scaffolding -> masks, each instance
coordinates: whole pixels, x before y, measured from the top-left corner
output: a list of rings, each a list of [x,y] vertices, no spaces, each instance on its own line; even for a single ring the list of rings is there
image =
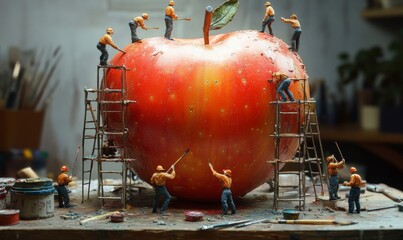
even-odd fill
[[[85,100],[85,108],[82,143],[82,202],[88,200],[90,196],[92,173],[95,161],[97,165],[98,184],[97,193],[100,206],[104,206],[105,202],[109,200],[120,201],[124,208],[130,198],[130,194],[131,178],[128,178],[130,170],[130,163],[135,160],[128,157],[127,141],[129,130],[127,127],[127,109],[130,104],[136,102],[127,99],[126,74],[129,70],[124,66],[102,66],[98,65],[97,70],[97,88],[84,88]],[[108,88],[107,83],[107,72],[111,70],[121,71],[120,88]],[[113,187],[121,194],[108,194],[105,187]],[[118,177],[118,181],[106,181],[107,176]],[[113,123],[109,124],[109,120],[112,114],[114,118]],[[85,187],[87,187],[87,191],[85,194]]]
[[[278,98],[278,93],[275,101],[269,103],[275,107],[276,116],[274,128],[274,133],[271,135],[274,139],[274,159],[268,162],[274,166],[274,193],[273,208],[277,210],[279,206],[279,202],[298,202],[298,207],[301,211],[305,209],[305,194],[307,189],[305,179],[308,173],[312,178],[315,199],[318,199],[318,186],[323,197],[324,192],[323,188],[324,178],[328,179],[327,174],[323,175],[323,170],[322,163],[324,158],[320,136],[319,127],[316,114],[315,105],[316,101],[312,98],[307,100],[306,87],[307,78],[303,79],[291,79],[291,80],[300,82],[304,90],[303,98],[302,100],[282,102]],[[285,139],[297,139],[298,143],[298,148],[295,156],[291,159],[280,159],[282,144],[286,143]],[[288,118],[295,117],[298,125],[297,130],[293,132],[289,132],[283,131],[281,123],[286,115]],[[297,190],[297,197],[281,196],[279,189],[292,188]],[[291,181],[291,183],[283,184],[280,176],[285,174],[296,176],[296,183]],[[292,165],[290,171],[280,170],[285,164]],[[288,111],[284,111],[288,105]]]

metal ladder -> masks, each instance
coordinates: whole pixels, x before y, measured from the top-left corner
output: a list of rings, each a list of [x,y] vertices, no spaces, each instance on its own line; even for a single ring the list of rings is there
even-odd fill
[[[98,166],[98,189],[97,193],[100,206],[104,206],[106,201],[111,200],[115,201],[119,200],[124,208],[130,198],[130,194],[131,177],[127,183],[127,177],[130,170],[130,163],[135,160],[128,158],[127,143],[128,132],[127,123],[127,108],[130,103],[136,102],[132,100],[127,100],[126,92],[126,73],[129,69],[124,66],[102,66],[98,65],[97,74],[97,89],[86,89],[86,105],[92,107],[86,107],[86,111],[90,110],[91,116],[95,116],[94,111],[96,111],[95,130],[95,139],[90,135],[93,142],[91,155],[85,157],[83,149],[83,163],[88,160],[92,161],[88,170],[83,166],[83,181],[82,192],[84,201],[84,186],[88,185],[87,200],[89,197],[92,167],[95,160]],[[108,88],[106,78],[107,72],[111,70],[121,71],[120,88]],[[107,187],[120,188],[121,195],[116,195],[108,194],[105,188]],[[90,130],[86,123],[87,111],[84,120],[83,143],[87,138],[85,133]],[[116,183],[106,181],[107,176],[117,176],[122,182]],[[88,93],[96,93],[96,99],[88,99]],[[111,116],[115,118],[113,122],[113,126],[108,125],[108,121]],[[89,172],[89,178],[88,183],[84,181],[84,174]],[[96,110],[92,104],[92,103],[96,103]],[[113,93],[113,100],[109,100],[111,97]],[[118,141],[118,146],[113,143]],[[117,117],[120,121],[115,121]],[[118,152],[118,154],[113,153]]]
[[[317,187],[320,187],[320,195],[324,197],[324,181],[329,188],[329,180],[328,171],[324,168],[325,166],[323,163],[324,159],[324,155],[320,132],[318,119],[316,111],[316,101],[312,98],[308,103],[306,110],[306,125],[305,134],[306,138],[304,144],[306,149],[305,152],[306,155],[305,160],[308,164],[309,169],[309,173],[312,179],[313,188],[315,196],[315,200],[319,200]]]

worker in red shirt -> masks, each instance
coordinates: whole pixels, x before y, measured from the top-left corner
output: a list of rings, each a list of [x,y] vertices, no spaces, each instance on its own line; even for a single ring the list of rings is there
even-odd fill
[[[102,53],[100,57],[100,64],[98,65],[105,66],[107,65],[108,56],[109,58],[108,52],[106,48],[106,45],[110,45],[112,47],[125,54],[126,52],[118,47],[113,41],[111,36],[114,34],[113,29],[111,28],[107,28],[106,32],[99,40],[99,44],[98,42],[97,47],[101,52]]]
[[[156,172],[152,175],[151,180],[151,184],[153,185],[155,193],[155,196],[153,204],[153,208],[152,213],[157,213],[157,207],[161,196],[162,198],[163,196],[163,203],[160,212],[162,214],[168,214],[166,213],[171,197],[171,196],[165,186],[166,180],[169,179],[174,179],[176,174],[175,171],[173,164],[170,169],[172,169],[172,173],[165,172],[164,168],[160,165],[158,165],[156,169]]]
[[[355,204],[356,211],[359,215],[360,211],[360,201],[359,203],[360,195],[360,186],[362,182],[361,176],[357,173],[357,169],[354,167],[349,168],[351,174],[349,182],[345,181],[344,181],[343,185],[346,186],[351,186],[348,199],[349,207],[348,213],[353,213],[354,211],[354,206]]]
[[[294,30],[291,40],[291,50],[295,52],[298,52],[299,48],[299,41],[302,30],[300,22],[298,20],[297,16],[294,14],[293,13],[290,17],[290,19],[286,19],[282,17],[281,18],[281,19],[283,22],[291,24],[291,25]]]
[[[232,214],[236,214],[236,208],[233,200],[232,193],[230,189],[231,188],[232,180],[231,176],[232,174],[231,170],[227,169],[222,171],[225,174],[221,174],[215,171],[211,163],[209,161],[209,166],[214,176],[218,178],[220,180],[222,187],[221,204],[222,202],[222,215],[226,215],[228,211],[228,204],[231,208],[231,212]]]
[[[62,166],[60,170],[61,170],[61,174],[58,176],[57,181],[58,185],[56,188],[58,195],[59,208],[64,208],[62,207],[69,208],[74,206],[70,204],[70,202],[67,188],[66,187],[72,180],[72,176],[67,176],[68,168],[67,166]]]
[[[171,38],[171,34],[173,29],[173,20],[177,19],[178,17],[175,13],[175,11],[173,7],[175,4],[176,3],[172,0],[170,0],[168,5],[165,11],[165,21],[166,25],[165,38],[169,39],[170,40],[174,40]]]
[[[272,24],[275,20],[274,15],[275,17],[275,12],[270,2],[266,2],[265,4],[266,8],[265,14],[263,19],[262,22],[262,27],[260,31],[261,32],[263,33],[265,29],[266,25],[268,27],[270,35],[274,36],[273,35],[273,34],[271,26]]]
[[[138,16],[134,18],[129,22],[129,26],[131,30],[131,39],[132,43],[138,42],[141,43],[141,39],[138,38],[136,31],[138,26],[145,30],[148,30],[144,23],[144,20],[148,20],[148,14],[146,13],[144,13],[140,16]]]
[[[335,200],[340,199],[340,198],[337,193],[339,188],[339,184],[338,169],[342,169],[343,168],[345,164],[345,160],[343,159],[339,163],[337,160],[333,155],[327,157],[328,167],[328,172],[330,177],[329,182],[329,200]]]

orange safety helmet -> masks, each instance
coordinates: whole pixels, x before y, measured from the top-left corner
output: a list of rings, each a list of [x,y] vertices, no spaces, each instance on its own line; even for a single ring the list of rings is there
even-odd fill
[[[143,13],[142,16],[143,19],[148,20],[149,17],[147,13]]]
[[[62,166],[60,170],[62,171],[60,172],[68,172],[68,167],[66,166]]]
[[[357,170],[355,167],[352,167],[349,169],[350,173],[354,173],[358,171]]]
[[[156,169],[158,171],[164,171],[165,169],[160,165],[158,165]]]
[[[176,3],[172,0],[169,1],[169,6],[174,6],[175,4]]]
[[[225,175],[229,176],[230,178],[232,174],[232,171],[228,169],[226,170],[224,169],[223,171]]]

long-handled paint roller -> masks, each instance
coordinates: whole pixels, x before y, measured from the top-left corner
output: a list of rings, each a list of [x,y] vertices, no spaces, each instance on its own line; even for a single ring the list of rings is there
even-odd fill
[[[189,151],[189,149],[188,147],[185,151],[174,164],[170,165],[172,166],[165,172],[168,172],[173,169],[174,166],[182,159],[186,156]]]

